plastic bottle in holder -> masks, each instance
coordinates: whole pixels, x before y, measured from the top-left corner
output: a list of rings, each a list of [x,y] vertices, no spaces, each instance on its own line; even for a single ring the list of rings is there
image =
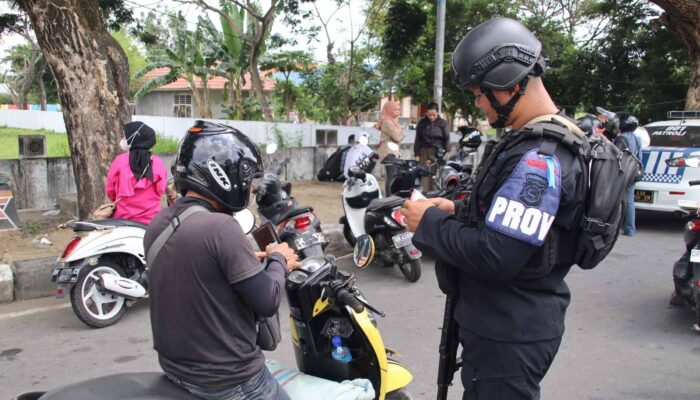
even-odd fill
[[[332,336],[332,350],[331,354],[334,359],[342,362],[347,363],[351,361],[352,357],[350,351],[348,347],[343,345],[341,337],[337,336]]]

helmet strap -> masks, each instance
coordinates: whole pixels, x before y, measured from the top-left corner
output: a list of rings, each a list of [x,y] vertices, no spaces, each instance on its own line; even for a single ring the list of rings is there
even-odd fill
[[[481,90],[486,96],[489,101],[491,106],[498,114],[498,119],[494,122],[489,124],[494,128],[506,128],[506,123],[516,103],[524,93],[529,80],[526,76],[520,83],[520,87],[517,93],[516,92],[507,104],[501,105],[492,92],[491,88],[481,88]]]

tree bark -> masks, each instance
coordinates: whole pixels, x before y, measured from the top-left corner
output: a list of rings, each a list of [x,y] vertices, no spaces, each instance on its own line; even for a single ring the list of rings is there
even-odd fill
[[[130,120],[130,106],[128,94],[129,72],[126,55],[119,44],[110,36],[100,19],[98,2],[90,0],[17,0],[28,14],[40,47],[47,63],[55,75],[70,147],[72,163],[78,192],[78,203],[80,218],[86,218],[104,199],[104,183],[110,165],[117,151],[123,124]]]
[[[44,84],[44,77],[46,70],[46,64],[45,60],[42,60],[38,75],[38,82],[40,94],[41,111],[47,111],[47,103],[46,92]]]
[[[258,69],[258,57],[257,52],[252,52],[249,67],[252,83],[253,88],[260,103],[260,106],[262,110],[265,121],[272,121],[272,115],[270,106],[266,95],[264,92],[262,81]]]
[[[650,0],[666,11],[659,17],[659,21],[667,27],[670,31],[674,32],[681,41],[685,44],[689,51],[691,69],[690,74],[690,81],[686,99],[685,110],[700,110],[700,2],[697,0]]]

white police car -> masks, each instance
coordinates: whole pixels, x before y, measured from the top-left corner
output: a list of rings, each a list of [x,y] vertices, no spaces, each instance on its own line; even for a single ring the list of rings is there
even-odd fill
[[[700,112],[669,112],[669,120],[651,123],[644,126],[650,137],[650,145],[643,148],[643,158],[644,178],[635,185],[635,207],[639,209],[667,212],[682,212],[677,201],[682,200],[700,201],[700,186],[689,187],[688,182],[692,180],[700,180],[700,168],[691,168],[681,165],[677,167],[668,166],[665,161],[670,158],[685,157],[692,155],[700,155]]]

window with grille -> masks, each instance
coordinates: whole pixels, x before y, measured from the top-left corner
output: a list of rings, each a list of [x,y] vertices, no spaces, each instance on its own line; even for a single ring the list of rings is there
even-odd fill
[[[173,115],[176,117],[188,117],[188,118],[192,116],[192,96],[187,94],[175,94],[174,97],[174,111]]]

